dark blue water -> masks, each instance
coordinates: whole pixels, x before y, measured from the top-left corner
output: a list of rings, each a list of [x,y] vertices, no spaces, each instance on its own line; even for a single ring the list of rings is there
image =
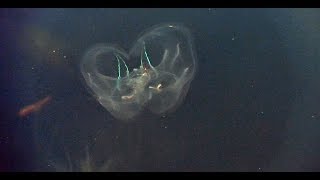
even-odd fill
[[[320,27],[318,23],[320,12],[316,9],[1,9],[1,55],[0,68],[2,84],[1,89],[0,154],[0,169],[4,171],[77,171],[86,170],[129,171],[319,171],[319,98],[319,53]],[[163,117],[158,117],[148,114],[133,122],[127,123],[117,120],[102,106],[88,90],[79,69],[79,63],[87,49],[98,43],[107,43],[116,44],[128,51],[141,33],[156,24],[172,22],[183,23],[193,34],[195,51],[197,55],[198,69],[183,103],[173,112]],[[39,111],[22,118],[17,116],[18,110],[47,96],[51,96],[52,100]],[[88,146],[91,162],[85,166],[86,151]]]

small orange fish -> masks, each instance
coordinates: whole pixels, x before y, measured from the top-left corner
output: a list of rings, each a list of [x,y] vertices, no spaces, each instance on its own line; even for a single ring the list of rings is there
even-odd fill
[[[39,112],[42,108],[44,106],[50,102],[52,98],[50,95],[34,103],[24,107],[21,109],[20,109],[18,113],[19,117],[25,117],[32,113]]]

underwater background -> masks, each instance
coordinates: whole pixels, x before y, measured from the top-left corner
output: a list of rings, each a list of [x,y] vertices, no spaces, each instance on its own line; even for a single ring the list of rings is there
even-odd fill
[[[0,44],[1,101],[0,128],[0,171],[259,171],[319,171],[320,129],[320,69],[320,38],[319,9],[226,9],[220,8],[178,9],[88,9],[29,8],[25,9],[0,9]],[[179,106],[171,112],[160,116],[155,116],[151,113],[143,112],[140,117],[130,122],[122,121],[116,118],[98,102],[96,94],[90,92],[80,70],[81,60],[89,49],[99,43],[114,44],[128,52],[140,35],[155,25],[167,23],[181,23],[190,30],[197,68],[185,97]]]

